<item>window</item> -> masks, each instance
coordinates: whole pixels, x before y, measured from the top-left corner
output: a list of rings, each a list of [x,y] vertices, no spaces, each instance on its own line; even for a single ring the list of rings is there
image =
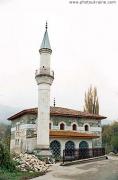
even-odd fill
[[[59,141],[55,140],[50,143],[50,147],[52,154],[55,158],[59,158],[61,155],[61,145]]]
[[[20,127],[20,124],[16,124],[16,131],[19,131]]]
[[[49,123],[49,129],[51,129],[51,123]]]
[[[88,142],[84,141],[81,141],[79,144],[79,149],[88,148],[89,148]]]
[[[65,127],[64,123],[61,123],[60,126],[60,130],[64,130],[65,128]]]
[[[73,156],[74,158],[74,151],[75,153],[74,149],[75,151],[75,145],[73,141],[67,141],[65,144],[65,155],[67,156],[71,156],[72,157]]]
[[[89,131],[89,126],[87,125],[85,125],[85,131]]]
[[[75,145],[73,141],[67,141],[65,144],[65,150],[74,150],[75,149]]]
[[[72,125],[72,130],[76,131],[77,129],[77,125],[75,124]]]

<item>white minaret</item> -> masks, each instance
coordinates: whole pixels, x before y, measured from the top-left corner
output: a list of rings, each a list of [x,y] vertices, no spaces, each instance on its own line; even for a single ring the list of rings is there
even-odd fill
[[[52,84],[54,77],[54,72],[50,70],[50,57],[52,52],[49,40],[47,28],[47,21],[46,23],[46,28],[42,43],[39,51],[40,55],[40,66],[38,70],[36,70],[36,72],[35,77],[37,82],[38,88],[38,112],[37,131],[37,148],[45,154],[44,151],[49,150],[49,130],[50,112],[50,87]]]

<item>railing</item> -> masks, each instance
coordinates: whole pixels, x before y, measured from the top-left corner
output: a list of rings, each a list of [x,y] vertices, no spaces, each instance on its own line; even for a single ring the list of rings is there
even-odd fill
[[[35,76],[40,75],[49,75],[54,77],[54,71],[50,70],[49,72],[47,69],[39,69],[35,71]]]
[[[86,148],[83,148],[79,149],[67,149],[63,150],[63,163],[66,161],[72,161],[77,160],[90,158],[97,157],[105,155],[105,148],[91,148],[93,149]]]

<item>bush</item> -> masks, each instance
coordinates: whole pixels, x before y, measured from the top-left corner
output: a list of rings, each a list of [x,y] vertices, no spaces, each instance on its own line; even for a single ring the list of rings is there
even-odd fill
[[[9,152],[7,147],[1,143],[0,144],[0,165],[1,169],[5,169],[9,171],[13,171],[17,168],[15,168],[15,164],[13,160],[12,160],[10,156],[10,152]]]

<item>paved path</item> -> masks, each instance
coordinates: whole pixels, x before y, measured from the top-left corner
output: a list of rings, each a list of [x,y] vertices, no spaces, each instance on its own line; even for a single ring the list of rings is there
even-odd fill
[[[50,167],[49,171],[46,175],[38,177],[32,180],[118,180],[118,157],[109,157],[109,159],[107,160],[98,161],[84,164],[73,165],[69,166],[59,166],[59,164],[56,164]]]

